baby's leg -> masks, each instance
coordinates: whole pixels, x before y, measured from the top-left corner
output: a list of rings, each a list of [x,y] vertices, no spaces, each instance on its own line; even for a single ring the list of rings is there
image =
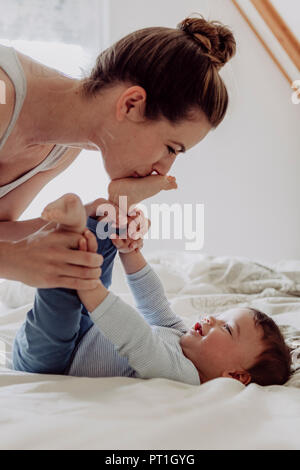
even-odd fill
[[[55,288],[57,289],[37,289],[33,308],[27,314],[26,320],[18,332],[14,341],[13,354],[13,369],[30,372],[56,374],[64,374],[69,366],[78,343],[93,324],[85,308],[80,301],[76,291],[71,289]],[[102,254],[104,261],[102,267],[101,282],[108,288],[111,283],[113,263],[117,251],[110,239],[104,240],[98,240],[98,253]],[[96,234],[97,220],[89,218],[86,225],[90,231]]]
[[[97,243],[97,247],[96,251],[103,256],[103,263],[101,267],[102,273],[100,279],[105,287],[109,290],[112,280],[112,274],[114,259],[117,253],[117,249],[113,244],[110,238],[102,239],[98,238],[96,230],[98,224],[103,224],[107,232],[107,223],[98,222],[96,219],[89,217],[87,223],[87,227],[96,237]],[[119,231],[117,228],[117,234]]]
[[[71,356],[76,345],[76,341],[80,330],[80,326],[82,305],[75,290],[58,288],[56,289],[37,289],[33,307],[27,314],[26,320],[17,333],[14,341],[13,350],[13,369],[29,372],[52,374],[63,374],[65,369],[69,363]]]
[[[86,219],[87,219],[85,207],[83,205],[80,199],[76,194],[69,193],[64,195],[55,201],[48,204],[44,209],[41,216],[45,220],[58,223],[60,229],[76,232],[82,233],[86,225]]]

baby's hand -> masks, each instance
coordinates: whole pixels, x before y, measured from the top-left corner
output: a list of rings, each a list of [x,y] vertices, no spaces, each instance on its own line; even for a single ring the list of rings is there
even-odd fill
[[[150,227],[151,223],[150,219],[146,218],[142,210],[138,208],[136,208],[131,212],[130,221],[127,228],[127,238],[123,238],[123,237],[113,233],[110,237],[114,246],[118,249],[119,253],[129,253],[134,251],[138,252],[143,246],[143,236],[146,234]]]
[[[131,239],[132,238],[123,239],[119,236],[116,234],[111,234],[110,238],[115,247],[118,249],[119,253],[126,254],[126,253],[130,253],[134,251],[138,252],[143,246],[143,239],[141,238],[137,240]]]

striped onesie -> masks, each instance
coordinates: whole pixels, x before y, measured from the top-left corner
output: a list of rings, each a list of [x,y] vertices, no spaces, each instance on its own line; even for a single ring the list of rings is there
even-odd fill
[[[132,292],[139,312],[111,292],[104,300],[90,315],[94,324],[81,340],[76,349],[69,369],[67,373],[74,376],[88,376],[92,377],[115,376],[126,376],[147,379],[160,377],[195,385],[200,385],[199,373],[193,363],[185,357],[179,343],[180,337],[188,330],[180,317],[176,316],[170,307],[160,280],[148,263],[144,268],[133,274],[126,275],[127,281]]]

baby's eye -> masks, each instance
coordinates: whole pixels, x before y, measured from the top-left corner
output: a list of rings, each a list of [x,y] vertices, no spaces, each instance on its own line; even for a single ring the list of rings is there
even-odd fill
[[[223,326],[228,330],[228,331],[230,334],[231,336],[232,334],[231,330],[227,323]]]
[[[168,146],[167,147],[169,154],[175,154],[176,156],[176,152],[172,147]]]

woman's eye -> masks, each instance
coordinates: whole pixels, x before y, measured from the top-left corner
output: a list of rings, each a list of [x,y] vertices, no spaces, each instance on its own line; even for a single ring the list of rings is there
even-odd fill
[[[226,324],[224,325],[226,329],[227,329],[230,334],[231,335],[232,335],[230,327],[229,328],[228,324]]]
[[[168,146],[167,147],[169,154],[175,154],[176,156],[176,152],[172,147]]]

